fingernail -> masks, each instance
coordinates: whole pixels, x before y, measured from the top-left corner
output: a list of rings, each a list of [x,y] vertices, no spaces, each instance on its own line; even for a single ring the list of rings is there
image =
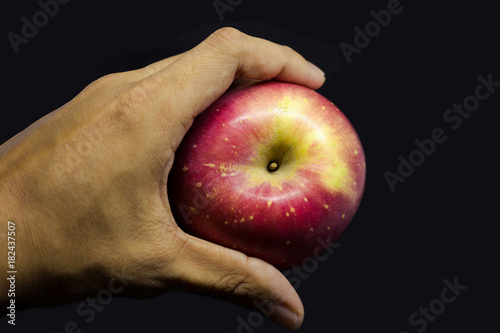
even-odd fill
[[[308,61],[313,70],[318,74],[324,77],[325,75],[325,73],[318,67],[314,64]]]
[[[302,319],[300,315],[300,311],[298,310],[293,311],[286,307],[278,304],[274,304],[274,310],[270,318],[289,329],[295,330],[299,328],[302,322]]]

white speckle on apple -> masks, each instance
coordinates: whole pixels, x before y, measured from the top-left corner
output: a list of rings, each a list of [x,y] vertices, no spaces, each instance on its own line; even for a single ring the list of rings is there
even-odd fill
[[[184,170],[184,172],[188,170],[188,169],[185,165],[182,170],[183,172]]]
[[[221,173],[222,178],[223,177],[226,177],[227,175],[227,173],[223,173],[225,172]]]
[[[294,207],[291,207],[290,210],[293,214],[295,211]]]
[[[330,230],[330,228],[331,227],[327,226],[327,230]]]
[[[208,213],[206,216],[207,220],[209,217]]]
[[[251,215],[250,217],[249,215],[249,220],[253,220],[253,215]]]
[[[322,106],[322,110],[325,110],[325,106]]]
[[[356,155],[358,155],[358,152],[356,148],[354,151],[355,156]]]
[[[342,219],[346,218],[345,217],[345,213],[343,214],[342,215]]]
[[[286,216],[289,217],[290,216],[288,212],[286,212]]]
[[[313,232],[315,230],[312,228],[310,228],[310,231]]]
[[[305,196],[304,198],[304,201],[307,202],[308,202],[308,200]]]
[[[224,224],[227,225],[228,223],[228,221],[225,221]]]
[[[228,138],[223,139],[226,141],[228,141]]]
[[[290,243],[290,240],[287,240],[286,243],[286,245],[290,245],[291,241]]]
[[[196,185],[197,188],[201,188],[202,184],[201,182],[197,182]]]
[[[195,144],[194,143],[193,148],[196,148],[198,146]]]
[[[207,163],[209,164],[205,164],[203,165],[211,168],[214,168],[216,165],[212,163]]]
[[[272,204],[272,200],[268,200],[270,201],[267,201],[267,207],[270,207]]]
[[[194,211],[198,210],[194,207],[190,207],[190,210],[194,212]]]
[[[329,207],[329,205],[325,204],[324,207],[326,209],[330,208]]]
[[[353,185],[356,186],[357,184],[356,180],[355,182],[354,180]]]
[[[241,222],[245,222],[245,218],[241,218],[240,221]]]

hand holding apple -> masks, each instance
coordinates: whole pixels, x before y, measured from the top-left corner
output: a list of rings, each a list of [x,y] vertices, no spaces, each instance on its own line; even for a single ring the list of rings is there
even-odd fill
[[[359,139],[352,125],[334,104],[309,88],[287,83],[268,81],[241,86],[229,91],[198,116],[179,148],[169,180],[170,200],[176,219],[187,231],[205,239],[265,260],[279,268],[287,268],[302,263],[304,259],[318,254],[318,241],[331,242],[339,237],[353,217],[360,203],[365,183],[365,156]]]
[[[272,311],[270,318],[289,328],[298,328],[303,320],[303,306],[296,292],[280,272],[263,261],[184,233],[177,225],[171,213],[167,193],[167,177],[174,160],[174,153],[194,118],[226,91],[235,78],[264,80],[274,78],[307,86],[314,90],[323,84],[324,76],[293,50],[261,39],[251,37],[233,29],[221,29],[193,49],[137,70],[109,75],[94,82],[73,99],[0,146],[0,221],[16,221],[16,250],[23,254],[18,256],[16,262],[21,268],[16,283],[16,306],[22,307],[54,305],[95,296],[99,290],[119,285],[124,287],[120,294],[136,297],[150,296],[170,289],[180,289],[204,293],[252,307],[257,303]],[[7,239],[0,237],[0,257],[7,258]],[[0,306],[6,309],[8,301],[7,293],[0,293]],[[5,278],[0,284],[0,290],[9,290]]]

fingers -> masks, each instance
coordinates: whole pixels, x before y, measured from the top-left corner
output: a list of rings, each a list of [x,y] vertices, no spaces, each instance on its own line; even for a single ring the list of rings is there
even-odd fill
[[[296,292],[289,282],[277,269],[260,259],[248,257],[240,252],[213,244],[186,234],[185,242],[174,264],[169,269],[170,276],[174,272],[176,283],[175,287],[189,291],[205,293],[216,297],[225,299],[258,310],[271,319],[290,329],[298,329],[303,321],[304,309],[300,299]]]
[[[149,81],[160,90],[156,95],[161,97],[158,105],[164,106],[175,102],[175,109],[181,111],[178,115],[183,123],[192,119],[206,108],[222,94],[226,91],[235,78],[261,80],[274,79],[303,85],[315,89],[319,88],[324,82],[325,78],[322,72],[289,47],[276,44],[266,40],[246,35],[233,28],[223,28],[210,35],[206,40],[176,59],[173,63],[146,78],[145,81]]]

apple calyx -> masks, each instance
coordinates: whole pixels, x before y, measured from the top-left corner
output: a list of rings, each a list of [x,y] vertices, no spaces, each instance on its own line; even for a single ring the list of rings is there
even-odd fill
[[[273,172],[277,170],[278,168],[278,163],[274,161],[272,162],[268,165],[268,170],[269,172]]]

